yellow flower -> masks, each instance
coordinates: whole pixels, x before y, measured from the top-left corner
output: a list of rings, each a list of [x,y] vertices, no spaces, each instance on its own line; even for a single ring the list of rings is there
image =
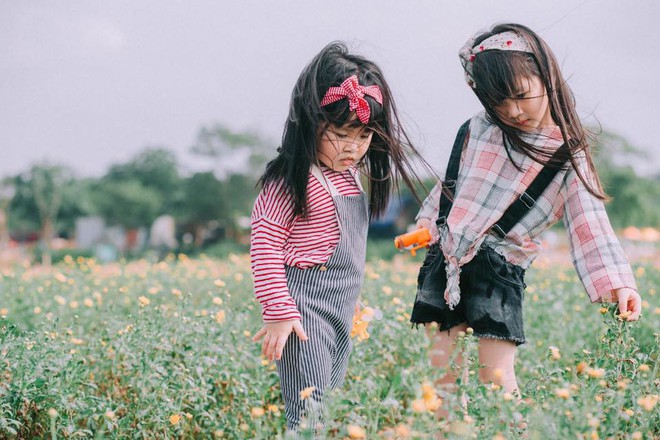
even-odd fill
[[[220,310],[215,314],[214,318],[216,322],[220,323],[220,324],[224,322],[226,317],[225,312],[224,310]]]
[[[581,362],[576,366],[576,370],[577,374],[582,374],[587,369],[588,365],[586,362]]]
[[[279,414],[280,412],[280,410],[278,406],[273,404],[268,404],[266,410],[267,408],[267,411],[275,414]]]
[[[304,389],[300,391],[300,399],[303,400],[309,398],[316,389],[316,387],[314,386],[309,386],[311,387],[304,388]]]
[[[224,287],[226,285],[224,281],[219,279],[217,279],[214,281],[214,285],[217,287]]]
[[[424,383],[422,386],[422,397],[426,410],[431,411],[435,411],[442,405],[442,401],[436,394],[436,390],[432,385],[428,383]]]
[[[253,418],[257,418],[262,417],[265,413],[265,412],[264,408],[260,407],[253,407],[251,410],[251,417]]]
[[[395,429],[396,436],[400,439],[404,440],[410,438],[411,434],[411,430],[409,426],[404,424],[400,424],[402,425],[398,425]]]
[[[608,309],[605,307],[601,307],[599,310],[600,313],[603,314],[607,313]]]
[[[83,302],[83,303],[86,307],[90,307],[90,308],[94,306],[94,301],[89,298],[85,298]]]
[[[605,370],[601,368],[597,369],[589,368],[587,371],[588,376],[592,378],[600,378],[604,376],[605,374]]]
[[[660,398],[660,396],[656,395],[647,395],[643,397],[640,397],[637,401],[637,402],[645,411],[650,412],[651,412],[657,403]]]
[[[65,305],[66,304],[66,300],[62,296],[56,295],[54,298],[54,299],[57,303],[61,305]]]
[[[639,431],[637,431],[633,433],[631,437],[632,440],[642,440],[643,438],[643,434]]]
[[[348,434],[351,439],[366,439],[366,433],[364,429],[356,425],[348,425],[347,430]]]
[[[549,348],[551,352],[551,357],[556,360],[558,360],[562,357],[558,348],[554,346],[550,346]]]
[[[631,315],[632,311],[627,311],[620,313],[617,317],[619,321],[622,321],[627,318]]]
[[[172,425],[176,425],[180,422],[181,418],[181,415],[177,414],[174,414],[169,417],[169,420]]]
[[[413,401],[412,402],[411,406],[413,411],[417,413],[426,412],[427,408],[425,403],[423,399],[417,399]]]
[[[221,305],[223,304],[223,300],[222,299],[218,297],[214,297],[212,300],[213,304],[217,305]]]
[[[105,413],[105,417],[112,420],[115,419],[116,415],[115,415],[114,411],[110,410],[107,410]]]
[[[570,395],[570,391],[566,388],[560,388],[555,390],[555,394],[559,397],[563,399],[568,399]]]
[[[146,306],[150,304],[150,300],[148,298],[144,296],[141,296],[138,298],[140,306]]]
[[[363,341],[369,338],[369,334],[367,330],[369,322],[360,320],[355,320],[351,332],[351,337],[357,337],[359,341]]]
[[[54,408],[50,408],[48,411],[48,415],[52,418],[56,418],[58,416],[58,412]]]
[[[0,314],[1,316],[5,316],[8,315],[9,311],[7,308],[4,308],[0,309]]]
[[[650,369],[649,365],[643,364],[639,366],[638,370],[641,372],[648,372]]]

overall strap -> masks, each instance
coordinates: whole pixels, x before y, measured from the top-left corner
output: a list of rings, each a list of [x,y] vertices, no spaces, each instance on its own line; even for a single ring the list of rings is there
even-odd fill
[[[326,178],[319,166],[312,164],[311,167],[311,173],[328,192],[333,198],[339,194],[339,192],[334,185],[330,180]]]
[[[569,147],[565,143],[557,149],[557,150],[529,186],[507,209],[496,223],[491,228],[489,233],[501,239],[503,239],[510,231],[531,209],[540,196],[545,190],[557,174],[563,167],[566,161],[562,161],[558,159],[558,155],[565,154]]]
[[[452,200],[449,199],[454,196],[454,190],[458,176],[462,151],[469,128],[470,120],[467,120],[459,129],[451,153],[444,180],[442,183],[442,188],[439,206],[438,218],[436,221],[437,226],[440,227],[446,223],[446,219],[452,207]]]

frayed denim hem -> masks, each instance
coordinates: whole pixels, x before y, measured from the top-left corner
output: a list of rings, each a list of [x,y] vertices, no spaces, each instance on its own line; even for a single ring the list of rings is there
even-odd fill
[[[518,346],[525,344],[526,340],[524,338],[512,337],[508,337],[497,335],[490,334],[486,333],[479,333],[475,332],[473,335],[478,338],[490,339],[507,341],[510,342],[514,342]]]

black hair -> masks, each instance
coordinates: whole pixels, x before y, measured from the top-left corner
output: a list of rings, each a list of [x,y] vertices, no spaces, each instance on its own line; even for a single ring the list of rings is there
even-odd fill
[[[596,197],[603,200],[607,198],[599,179],[592,158],[589,139],[591,135],[582,125],[575,108],[574,95],[562,75],[555,57],[548,45],[533,31],[524,25],[508,23],[495,25],[491,30],[483,33],[475,39],[474,48],[489,37],[508,31],[516,33],[525,40],[531,49],[531,53],[518,51],[507,51],[494,49],[477,52],[473,60],[472,75],[475,85],[474,92],[485,108],[488,118],[502,130],[505,138],[505,147],[509,154],[508,143],[539,163],[547,164],[554,152],[539,148],[523,140],[522,131],[503,122],[495,109],[499,105],[507,98],[513,98],[520,77],[529,78],[536,76],[543,82],[548,98],[548,103],[552,119],[558,126],[564,139],[569,147],[563,157],[558,157],[559,161],[570,164],[589,192]],[[586,160],[588,177],[578,164],[578,159],[581,155]]]
[[[352,75],[356,75],[361,86],[379,86],[382,96],[382,105],[369,95],[363,96],[370,106],[370,116],[365,128],[373,132],[371,143],[360,165],[360,171],[368,176],[370,216],[377,218],[384,213],[393,188],[398,189],[398,180],[402,179],[417,199],[416,186],[420,181],[408,159],[408,155],[413,155],[426,165],[412,145],[400,122],[390,89],[380,68],[374,63],[361,56],[349,53],[346,45],[340,42],[332,42],[323,48],[304,69],[295,84],[278,156],[268,163],[259,183],[263,186],[281,180],[286,191],[293,197],[293,217],[307,215],[307,186],[311,165],[320,165],[317,151],[320,140],[320,134],[328,125],[345,126],[356,126],[362,124],[350,110],[347,98],[321,107],[321,101],[329,88],[338,86]]]

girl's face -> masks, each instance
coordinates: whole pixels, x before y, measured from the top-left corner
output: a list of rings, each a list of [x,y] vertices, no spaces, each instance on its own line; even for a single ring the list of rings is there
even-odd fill
[[[330,125],[322,131],[318,151],[319,160],[328,167],[336,171],[344,171],[359,162],[367,152],[373,136],[373,132],[364,126],[352,126],[350,123],[342,126]]]
[[[523,131],[533,131],[534,129],[556,125],[551,116],[549,102],[546,90],[541,80],[538,76],[533,76],[529,78],[525,77],[519,77],[517,83],[514,96],[506,99],[499,105],[494,108],[503,123]]]

